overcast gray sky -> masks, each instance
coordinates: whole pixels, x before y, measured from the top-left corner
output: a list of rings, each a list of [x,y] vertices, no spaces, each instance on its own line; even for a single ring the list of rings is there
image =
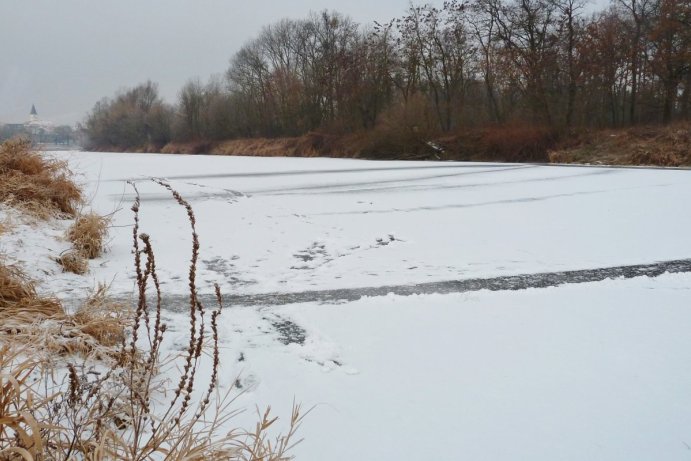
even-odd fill
[[[158,82],[161,93],[168,101],[174,101],[178,90],[188,79],[198,77],[205,81],[213,74],[224,72],[233,54],[243,43],[257,34],[263,26],[285,17],[300,18],[307,16],[311,11],[336,10],[351,17],[361,24],[387,20],[403,14],[410,0],[246,0],[0,0],[0,123],[21,122],[26,121],[32,102],[42,119],[69,124],[81,121],[96,101],[105,96],[112,96],[118,89],[135,85],[149,79]],[[444,0],[428,0],[440,6]],[[608,0],[590,0],[604,4]]]

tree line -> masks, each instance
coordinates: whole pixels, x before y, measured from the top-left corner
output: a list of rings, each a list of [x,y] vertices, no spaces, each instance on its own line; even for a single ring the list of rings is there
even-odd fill
[[[689,118],[691,107],[691,0],[614,0],[607,9],[587,16],[580,0],[449,0],[440,7],[412,4],[405,14],[388,22],[362,26],[336,12],[324,12],[299,20],[283,20],[266,27],[233,56],[225,73],[205,83],[191,79],[179,92],[178,100],[172,105],[162,100],[151,81],[98,102],[88,115],[84,126],[93,145],[125,148],[178,141],[219,140],[246,137],[294,137],[316,130],[337,134],[393,129],[403,133],[448,134],[489,124],[524,124],[562,131],[577,127],[612,127],[645,123],[666,123]]]

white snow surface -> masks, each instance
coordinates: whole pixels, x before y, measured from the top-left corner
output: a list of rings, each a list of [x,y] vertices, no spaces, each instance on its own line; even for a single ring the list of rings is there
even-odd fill
[[[375,297],[334,305],[308,303],[279,306],[232,306],[221,314],[222,363],[221,384],[226,389],[238,379],[244,390],[236,405],[250,409],[233,422],[248,427],[255,422],[254,405],[271,405],[277,415],[288,418],[293,398],[311,410],[298,434],[305,439],[294,451],[299,460],[459,460],[682,460],[691,457],[691,273],[518,291]],[[70,246],[60,239],[69,221],[38,227],[15,220],[12,234],[4,235],[0,250],[42,281],[40,289],[70,301],[98,281],[110,282],[113,294],[130,294],[133,288],[131,188],[124,181],[135,180],[141,193],[141,231],[151,235],[165,293],[185,294],[191,239],[185,212],[151,177],[164,178],[193,205],[202,247],[197,277],[203,293],[216,281],[227,295],[383,286],[637,264],[691,258],[691,171],[462,163],[374,162],[355,160],[58,152],[51,154],[67,159],[87,191],[91,207],[101,214],[114,212],[108,254],[93,263],[88,278],[64,274],[50,257]],[[287,320],[305,330],[305,343],[283,344],[274,323]],[[174,345],[182,344],[186,329],[182,313],[167,312]]]
[[[136,179],[142,197],[142,230],[151,234],[155,247],[166,248],[157,254],[163,280],[173,280],[165,290],[184,293],[187,285],[173,281],[186,278],[190,238],[184,210],[174,203],[167,191],[145,179],[153,176],[166,179],[194,206],[201,243],[200,283],[207,287],[218,281],[226,293],[258,293],[389,285],[643,263],[691,257],[688,232],[691,227],[691,171],[679,171],[532,166],[528,165],[362,161],[339,159],[272,158],[133,154],[55,153],[69,159],[75,170],[81,173],[93,207],[104,214],[120,208],[113,225],[131,226],[132,190],[123,180]],[[113,280],[115,291],[132,290],[131,236],[126,226],[113,233],[109,255],[101,265],[93,268],[92,275],[95,280]],[[50,280],[55,288],[65,288],[65,280],[58,275]]]

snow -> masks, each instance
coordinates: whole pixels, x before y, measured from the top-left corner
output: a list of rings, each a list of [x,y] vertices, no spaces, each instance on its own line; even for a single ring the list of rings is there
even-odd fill
[[[277,354],[273,348],[254,349],[246,354],[253,375],[263,377],[256,391],[245,400],[276,404],[289,400],[294,392],[303,403],[318,405],[306,420],[302,434],[307,438],[298,451],[306,459],[360,459],[617,460],[686,459],[691,441],[691,399],[688,392],[691,376],[688,300],[691,278],[685,275],[649,280],[618,281],[508,293],[372,298],[337,306],[295,305],[278,310],[323,338],[332,357],[343,364],[340,369],[314,363],[329,358],[311,350],[313,346]]]
[[[337,159],[264,158],[135,154],[57,154],[68,158],[76,171],[85,172],[84,181],[95,208],[103,213],[119,209],[114,225],[131,226],[132,191],[122,180],[164,177],[195,206],[202,248],[201,281],[220,282],[227,293],[257,293],[400,284],[643,263],[691,257],[691,249],[685,244],[691,219],[688,209],[691,193],[688,171],[550,167],[526,165],[402,162],[371,162]],[[142,229],[167,248],[157,255],[166,279],[186,278],[189,236],[184,211],[171,201],[169,192],[146,180],[137,182],[142,194]],[[131,290],[131,237],[124,227],[114,235],[108,260],[92,271],[95,280],[113,280],[117,291]],[[185,292],[185,284],[173,283],[166,290]],[[53,279],[54,287],[64,286],[60,276]]]
[[[255,423],[254,405],[272,405],[277,415],[288,417],[293,398],[311,410],[299,434],[306,439],[294,450],[298,460],[405,459],[664,460],[687,459],[691,448],[691,351],[690,273],[518,291],[372,297],[339,304],[302,303],[278,306],[233,306],[221,315],[222,360],[221,381],[226,390],[237,378],[244,391],[236,403],[250,410],[233,421],[248,427]],[[59,238],[69,222],[38,228],[19,222],[0,248],[42,280],[40,289],[70,300],[98,281],[112,282],[112,293],[132,293],[132,189],[123,181],[136,179],[141,195],[141,231],[151,234],[166,294],[185,294],[191,237],[184,210],[147,177],[165,178],[194,206],[201,243],[200,286],[207,293],[216,281],[228,295],[383,286],[637,264],[691,258],[688,233],[691,228],[691,171],[459,163],[377,162],[337,159],[269,158],[58,152],[80,175],[95,211],[114,214],[108,254],[93,263],[88,278],[64,274],[46,254],[56,254],[69,246]],[[185,335],[184,315],[168,311],[173,348]],[[296,329],[287,341],[281,325]]]

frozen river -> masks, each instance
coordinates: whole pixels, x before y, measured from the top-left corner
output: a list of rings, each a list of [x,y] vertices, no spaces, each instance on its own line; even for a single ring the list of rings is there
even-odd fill
[[[336,159],[262,158],[61,152],[86,186],[92,207],[102,214],[114,213],[108,254],[93,263],[89,279],[60,273],[52,261],[35,261],[33,268],[45,280],[40,288],[70,300],[96,281],[108,281],[114,294],[125,296],[133,291],[131,236],[133,190],[125,182],[135,181],[141,193],[141,231],[151,235],[169,309],[166,316],[174,335],[185,336],[184,316],[176,311],[185,292],[191,237],[184,210],[151,177],[165,179],[193,205],[202,246],[197,278],[202,292],[210,295],[212,283],[219,283],[231,308],[223,312],[222,337],[224,356],[221,380],[226,388],[237,382],[245,392],[236,403],[251,410],[235,420],[245,425],[254,421],[252,406],[269,404],[286,418],[294,397],[312,410],[299,434],[306,439],[295,450],[300,460],[415,459],[617,460],[688,459],[691,442],[691,243],[691,171],[455,163],[382,162]],[[16,256],[31,262],[32,249],[48,243],[28,233]],[[53,242],[55,252],[68,243]]]

